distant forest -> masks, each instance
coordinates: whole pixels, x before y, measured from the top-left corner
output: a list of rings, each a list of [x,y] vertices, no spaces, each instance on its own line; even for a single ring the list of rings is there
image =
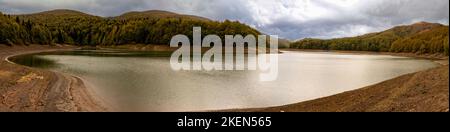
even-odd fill
[[[22,15],[8,15],[0,13],[0,44],[15,45],[42,44],[69,44],[83,46],[106,46],[128,44],[156,44],[165,45],[169,44],[171,37],[178,34],[185,34],[192,39],[192,28],[195,26],[202,26],[202,35],[209,34],[215,34],[220,36],[237,34],[246,35],[250,34],[257,35],[262,33],[240,22],[227,20],[223,22],[213,21],[206,18],[163,11],[130,12],[116,17],[99,17],[72,10],[54,10],[39,13]],[[330,39],[319,39],[307,38],[296,42],[280,41],[284,47],[303,49],[338,50],[346,50],[388,52],[431,53],[449,54],[449,27],[444,25],[432,23],[421,22],[415,24],[403,26],[398,26],[385,31],[353,37]]]
[[[132,12],[116,17],[111,17],[107,18],[95,16],[75,11],[67,10],[56,10],[25,15],[8,15],[0,13],[0,44],[6,44],[10,45],[21,44],[70,44],[83,46],[112,45],[131,44],[135,43],[144,44],[169,44],[171,37],[178,34],[184,34],[192,38],[192,31],[194,26],[198,26],[202,27],[202,34],[216,34],[222,37],[227,34],[234,34],[249,35],[247,34],[260,35],[258,31],[246,25],[239,22],[225,21],[224,22],[212,21],[208,19],[194,16],[183,15],[162,11]]]
[[[381,32],[377,33],[373,33],[355,37],[341,38],[322,40],[324,39],[315,39],[309,38],[305,39],[295,42],[290,45],[291,48],[306,49],[335,50],[348,50],[365,51],[388,52],[403,52],[423,54],[424,53],[439,53],[447,55],[449,54],[449,36],[448,31],[450,27],[439,24],[422,22],[411,25],[394,27],[394,28]]]

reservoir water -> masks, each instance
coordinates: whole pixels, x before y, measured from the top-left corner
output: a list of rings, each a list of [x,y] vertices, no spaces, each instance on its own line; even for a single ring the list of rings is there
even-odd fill
[[[383,55],[365,55],[324,52],[307,52],[287,51],[282,54],[276,54],[279,58],[279,71],[277,80],[268,82],[259,81],[260,71],[175,71],[170,68],[170,53],[164,52],[139,52],[104,50],[74,50],[76,51],[53,52],[25,55],[10,58],[10,60],[23,65],[66,73],[81,77],[97,96],[119,111],[196,111],[239,108],[265,107],[289,104],[323,97],[367,86],[405,74],[427,69],[438,65],[429,60]]]

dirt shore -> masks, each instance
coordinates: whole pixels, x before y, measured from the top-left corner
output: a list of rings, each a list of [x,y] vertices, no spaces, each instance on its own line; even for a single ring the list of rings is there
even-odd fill
[[[10,63],[6,61],[6,57],[13,55],[47,51],[75,49],[76,47],[64,45],[50,46],[37,45],[25,46],[15,46],[11,47],[0,44],[0,111],[7,112],[30,112],[49,111],[51,112],[82,111],[86,112],[91,111],[105,111],[109,110],[100,103],[85,86],[80,78],[60,73],[32,68]]]
[[[313,52],[330,52],[334,53],[351,54],[358,54],[377,55],[387,55],[398,56],[409,57],[425,59],[437,60],[446,61],[448,62],[449,56],[442,54],[424,54],[406,53],[402,53],[384,52],[380,52],[362,51],[353,51],[335,50],[323,50],[305,49],[279,49],[282,51],[294,51]]]

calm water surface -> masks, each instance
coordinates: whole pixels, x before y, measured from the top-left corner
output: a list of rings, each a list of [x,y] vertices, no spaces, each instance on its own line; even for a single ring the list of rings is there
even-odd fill
[[[265,82],[259,82],[260,71],[173,71],[170,67],[169,57],[171,53],[163,52],[138,52],[87,50],[44,53],[20,56],[10,59],[15,62],[24,65],[68,73],[82,77],[98,96],[121,111],[194,111],[239,108],[262,107],[282,105],[319,98],[363,87],[405,74],[438,66],[431,61],[402,57],[398,57],[383,55],[361,55],[320,52],[286,52],[279,55],[279,72],[277,81]]]

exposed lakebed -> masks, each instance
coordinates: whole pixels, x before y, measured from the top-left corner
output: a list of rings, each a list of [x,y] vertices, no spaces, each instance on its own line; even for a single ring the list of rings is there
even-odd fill
[[[327,52],[307,52],[287,51],[282,54],[278,54],[279,60],[278,80],[267,82],[259,82],[260,71],[175,71],[170,68],[170,52],[141,52],[106,50],[76,50],[71,51],[50,52],[17,56],[9,59],[13,62],[27,66],[63,72],[82,77],[95,93],[119,111],[195,111],[238,108],[265,107],[282,105],[314,99],[356,89],[406,74],[434,67],[438,65],[432,61],[412,58],[383,55],[368,55],[346,54]]]

